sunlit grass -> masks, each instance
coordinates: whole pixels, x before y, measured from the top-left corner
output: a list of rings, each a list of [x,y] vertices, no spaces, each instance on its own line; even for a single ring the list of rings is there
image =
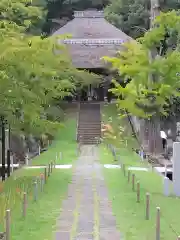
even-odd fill
[[[38,199],[35,203],[32,196],[29,197],[28,203],[27,214],[26,218],[22,217],[21,204],[17,209],[13,211],[12,217],[11,234],[11,240],[32,240],[36,239],[41,240],[53,240],[53,233],[56,229],[56,222],[57,218],[60,214],[62,200],[66,197],[67,187],[71,180],[71,170],[67,170],[54,169],[52,174],[49,178],[46,185],[44,186],[44,190],[41,194],[40,189],[38,193]],[[33,175],[39,174],[39,170],[31,170],[33,169],[24,171],[28,174]]]
[[[134,171],[135,175],[136,182],[140,180],[140,203],[136,203],[136,193],[132,191],[132,185],[129,183],[128,185],[127,174],[125,178],[123,172],[123,171],[119,169],[104,169],[104,174],[105,178],[109,191],[110,198],[112,202],[113,206],[113,210],[117,220],[118,226],[123,236],[123,239],[130,240],[140,240],[138,239],[148,240],[155,239],[156,208],[157,207],[161,207],[161,239],[166,240],[172,239],[176,239],[178,234],[180,233],[179,227],[180,217],[178,210],[180,209],[180,199],[173,196],[167,197],[163,196],[163,178],[155,172],[149,171],[150,172]],[[128,166],[143,166],[139,164],[141,161],[135,153],[122,150],[120,153],[121,160]],[[100,155],[101,163],[111,164],[115,164],[112,154],[103,146],[101,146],[100,151]],[[150,220],[145,220],[145,197],[147,192],[149,192],[151,201],[150,204]]]
[[[32,162],[32,165],[45,165],[52,161],[56,160],[56,153],[58,156],[58,160],[57,158],[56,164],[70,164],[77,158],[77,154],[76,145],[77,145],[76,140],[76,119],[69,119],[64,123],[64,127],[61,128],[57,134],[56,139],[54,140],[52,144],[47,151],[43,153],[39,156],[35,157]],[[62,154],[62,159],[60,159],[60,151]]]

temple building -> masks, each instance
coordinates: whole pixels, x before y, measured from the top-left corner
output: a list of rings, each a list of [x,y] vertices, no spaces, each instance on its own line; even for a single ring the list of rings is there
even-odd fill
[[[117,51],[121,50],[122,46],[121,47],[122,43],[132,40],[132,39],[120,30],[108,22],[104,17],[104,12],[96,10],[89,10],[85,11],[74,11],[74,19],[70,21],[58,30],[52,34],[55,35],[69,35],[71,38],[64,39],[63,42],[67,47],[73,63],[76,68],[80,69],[84,69],[94,73],[99,74],[103,76],[103,80],[101,84],[97,87],[89,86],[85,92],[93,98],[96,92],[96,100],[103,101],[106,95],[108,86],[110,85],[111,79],[112,77],[110,69],[107,63],[101,59],[105,56],[111,57],[116,56]]]

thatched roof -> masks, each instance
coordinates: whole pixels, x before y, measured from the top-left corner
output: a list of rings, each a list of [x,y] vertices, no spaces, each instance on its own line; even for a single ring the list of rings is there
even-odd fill
[[[104,56],[115,56],[116,52],[121,49],[121,44],[132,39],[121,31],[112,25],[104,19],[104,15],[102,11],[90,10],[81,12],[82,11],[75,12],[73,20],[69,22],[54,33],[53,35],[67,35],[67,34],[71,35],[71,39],[66,39],[63,41],[65,45],[66,44],[72,59],[74,65],[78,68],[100,68],[105,67],[104,62],[100,59]]]

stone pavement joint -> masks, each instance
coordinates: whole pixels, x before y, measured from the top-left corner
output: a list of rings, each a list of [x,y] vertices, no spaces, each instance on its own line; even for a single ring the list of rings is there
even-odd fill
[[[108,199],[108,193],[103,176],[102,171],[102,166],[98,162],[98,147],[94,145],[85,145],[81,147],[81,151],[80,156],[76,163],[75,167],[73,169],[73,173],[72,182],[69,186],[67,195],[67,199],[63,202],[62,207],[62,211],[59,218],[57,220],[57,228],[55,236],[55,240],[110,240],[108,239],[116,240],[120,240],[120,234],[116,227],[116,220],[112,212],[111,202]]]

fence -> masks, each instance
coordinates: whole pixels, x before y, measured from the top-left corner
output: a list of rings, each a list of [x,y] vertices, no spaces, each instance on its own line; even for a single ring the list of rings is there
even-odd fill
[[[36,177],[34,178],[32,183],[31,183],[33,187],[32,188],[32,201],[37,202],[38,200],[39,192],[43,193],[44,192],[44,188],[48,180],[52,173],[56,163],[54,162],[50,162],[44,169],[44,173],[40,174],[40,177]],[[6,209],[5,220],[5,231],[1,233],[0,234],[0,239],[3,240],[10,240],[11,238],[11,209]],[[23,194],[21,197],[22,205],[21,203],[22,218],[26,218],[27,213],[28,209],[28,192],[23,192]]]
[[[151,197],[149,192],[141,186],[139,179],[137,178],[136,177],[135,173],[134,173],[126,167],[126,165],[122,163],[120,163],[122,172],[124,177],[128,179],[127,180],[128,184],[131,184],[131,188],[134,193],[135,193],[136,197],[136,202],[139,203],[141,202],[141,190],[143,190],[143,192],[146,192],[145,199],[145,207],[144,205],[145,211],[144,210],[145,213],[144,220],[149,220],[151,216],[151,212],[150,211],[151,208],[150,203],[150,197],[151,199],[151,203],[153,203],[153,199]],[[160,208],[160,207],[157,206],[156,209],[156,215],[155,224],[156,228],[155,233],[155,240],[161,240],[161,217],[163,217],[163,214]],[[164,217],[164,219],[168,225],[169,227],[176,236],[176,240],[180,240],[180,236],[172,226]],[[111,145],[108,144],[107,146],[110,150],[114,158],[117,160],[117,157],[115,148],[110,144]],[[153,204],[156,205],[156,204],[157,203]]]

